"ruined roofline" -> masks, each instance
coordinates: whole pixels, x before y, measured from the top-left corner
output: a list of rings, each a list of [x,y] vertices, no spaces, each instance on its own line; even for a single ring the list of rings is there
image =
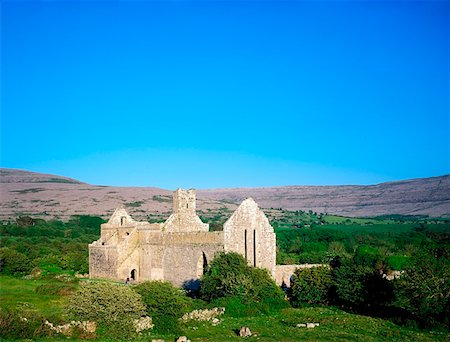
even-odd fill
[[[208,224],[202,222],[195,210],[196,193],[194,189],[185,190],[180,188],[173,192],[174,211],[164,223],[151,223],[134,221],[122,205],[116,209],[108,222],[102,225],[100,240],[89,245],[89,273],[91,278],[99,277],[120,280],[130,278],[137,282],[149,280],[165,280],[179,286],[187,281],[201,278],[208,264],[217,252],[230,251],[241,254],[249,265],[267,269],[274,276],[276,256],[276,236],[266,216],[252,198],[245,199],[224,225],[223,231],[210,232]]]
[[[128,212],[123,205],[117,207],[109,219],[107,223],[102,224],[102,228],[108,229],[121,227],[128,228],[133,227],[140,228],[159,229],[162,231],[184,231],[188,232],[199,231],[209,231],[209,224],[203,223],[196,213],[196,190],[191,188],[187,190],[179,188],[173,192],[172,199],[172,213],[163,223],[151,224],[145,221],[135,221]]]

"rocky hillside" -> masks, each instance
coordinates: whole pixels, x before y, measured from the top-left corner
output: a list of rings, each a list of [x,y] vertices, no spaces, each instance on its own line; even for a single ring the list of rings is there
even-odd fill
[[[247,197],[252,197],[264,208],[281,208],[289,210],[309,210],[347,216],[373,216],[393,214],[412,215],[428,215],[434,217],[450,217],[450,175],[445,176],[386,183],[368,186],[299,186],[198,190],[197,210],[214,212],[222,208],[235,209],[237,204]],[[12,219],[19,215],[28,215],[52,218],[66,219],[75,214],[87,214],[108,217],[117,206],[124,205],[136,219],[146,219],[149,213],[165,215],[171,211],[171,191],[152,187],[115,187],[91,185],[64,177],[12,169],[0,169],[0,220]]]

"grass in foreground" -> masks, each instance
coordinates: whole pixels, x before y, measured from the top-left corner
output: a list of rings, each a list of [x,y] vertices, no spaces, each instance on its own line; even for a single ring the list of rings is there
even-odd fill
[[[273,314],[239,318],[232,317],[229,312],[220,318],[221,322],[218,326],[213,326],[209,323],[192,321],[183,325],[181,335],[185,335],[192,341],[242,341],[242,338],[237,336],[236,332],[243,326],[248,326],[254,335],[244,340],[249,341],[297,341],[301,340],[314,341],[427,341],[446,340],[450,338],[450,334],[419,331],[398,326],[385,320],[348,313],[334,307],[308,307],[299,309],[289,308]],[[35,292],[36,286],[54,283],[56,280],[29,280],[0,276],[0,305],[5,308],[18,309],[35,313],[55,322],[63,318],[64,309],[67,297],[60,295],[42,295]],[[162,335],[151,331],[138,337],[136,341],[148,341],[152,339],[160,338],[166,341],[174,341],[177,336],[173,335]],[[320,323],[318,327],[312,329],[295,327],[297,324],[309,322]],[[40,340],[68,340],[63,335]],[[110,340],[97,335],[97,340]]]
[[[425,341],[446,340],[449,336],[445,334],[435,334],[427,332],[420,332],[400,327],[388,321],[347,313],[339,309],[327,307],[311,307],[298,309],[288,308],[274,315],[242,318],[225,317],[222,323],[215,327],[207,323],[201,323],[185,328],[185,333],[192,341],[224,341],[243,340],[235,334],[243,326],[248,326],[254,335],[248,340],[269,341],[297,341],[301,340],[316,341],[409,341]],[[299,324],[308,322],[320,323],[318,327],[312,329],[295,327]]]
[[[35,313],[43,316],[51,320],[60,320],[63,313],[66,301],[66,297],[59,294],[52,295],[46,294],[41,294],[36,292],[36,288],[41,285],[50,285],[55,284],[55,280],[39,279],[22,279],[6,276],[0,276],[0,307],[16,311]]]

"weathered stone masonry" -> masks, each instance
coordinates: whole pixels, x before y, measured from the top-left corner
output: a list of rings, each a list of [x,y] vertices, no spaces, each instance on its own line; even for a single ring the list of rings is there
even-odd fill
[[[275,277],[276,244],[275,233],[266,216],[253,199],[245,199],[225,224],[222,232],[209,232],[209,225],[202,222],[196,213],[196,191],[179,189],[173,193],[173,214],[163,223],[135,222],[124,208],[117,208],[107,223],[101,225],[101,238],[89,245],[89,272],[91,278],[106,278],[120,280],[130,278],[136,281],[155,280],[165,280],[179,286],[191,281],[195,281],[201,277],[205,268],[218,251],[234,251],[244,256],[250,265],[267,269]]]

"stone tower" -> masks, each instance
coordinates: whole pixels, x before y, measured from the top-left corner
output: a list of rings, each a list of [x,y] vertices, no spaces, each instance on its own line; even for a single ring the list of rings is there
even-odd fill
[[[209,232],[209,225],[202,222],[196,213],[196,193],[194,189],[187,190],[181,189],[177,189],[173,194],[173,213],[165,223],[163,227],[163,231],[170,232]]]
[[[196,210],[196,193],[194,189],[185,190],[183,189],[177,189],[173,194],[173,213],[180,213],[190,215],[195,214]]]

